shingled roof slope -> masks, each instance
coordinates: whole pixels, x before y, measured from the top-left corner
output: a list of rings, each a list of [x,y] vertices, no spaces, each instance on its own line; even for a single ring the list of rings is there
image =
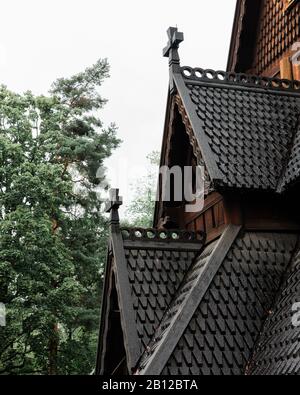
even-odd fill
[[[290,154],[287,165],[284,172],[280,184],[279,182],[278,190],[281,191],[285,189],[287,185],[292,185],[300,176],[300,126],[298,123],[298,127],[292,144],[292,148]]]
[[[211,258],[216,250],[222,248],[228,241],[224,239],[207,247],[190,270],[150,344],[139,365],[139,374],[192,375],[244,374],[245,370],[265,319],[273,303],[281,282],[282,277],[291,261],[297,242],[297,236],[277,233],[247,233],[241,235],[232,243],[228,246],[230,250],[225,253],[225,259],[218,258],[218,267],[210,282],[204,275],[204,267],[212,264]],[[186,294],[199,285],[206,290],[201,298],[194,298],[194,311],[188,321],[182,322],[176,315],[178,311],[188,311]],[[181,335],[176,339],[172,333],[174,347],[170,349],[170,343],[165,349],[163,343],[168,341],[168,332],[173,320],[173,325],[181,326]],[[177,336],[180,332],[174,331]]]
[[[248,374],[269,375],[291,375],[295,374],[300,375],[300,324],[299,320],[300,302],[300,252],[298,252],[293,262],[292,266],[284,283],[275,304],[272,312],[265,325],[259,340]]]
[[[299,177],[299,166],[298,159],[299,143],[298,130],[300,115],[300,82],[295,82],[207,70],[180,67],[180,73],[174,73],[174,79],[197,138],[203,158],[212,179],[218,185],[222,187],[270,190],[279,192]]]
[[[111,300],[112,278],[113,276],[119,304],[120,316],[123,333],[124,346],[126,351],[127,366],[129,371],[133,368],[149,343],[163,316],[195,259],[201,252],[206,239],[203,232],[194,232],[174,230],[162,231],[152,229],[130,228],[120,228],[118,223],[112,224],[104,283],[104,288],[97,361],[97,373],[106,372],[105,366],[106,356],[111,352],[106,346],[106,340],[111,327],[109,320],[111,310],[115,308]]]
[[[283,227],[273,232],[251,231],[230,223],[231,215],[221,237],[206,245],[204,234],[183,231],[162,231],[151,229],[120,229],[117,212],[120,203],[117,199],[109,203],[112,229],[106,280],[115,278],[115,289],[118,294],[118,311],[124,351],[121,356],[126,363],[126,372],[144,375],[175,374],[204,375],[262,373],[297,373],[300,369],[299,332],[291,329],[291,312],[299,294],[299,269],[300,255],[294,255],[298,248],[299,234]],[[299,130],[300,112],[300,82],[282,80],[180,66],[178,47],[184,36],[176,28],[170,28],[168,44],[163,55],[169,57],[170,83],[164,140],[170,139],[173,129],[171,113],[177,105],[198,162],[203,164],[215,190],[222,193],[233,188],[282,193],[300,180],[300,134]],[[108,345],[109,317],[107,313],[111,307],[104,294],[103,312],[101,322],[98,364],[103,364],[110,358]],[[293,270],[285,281],[285,276],[291,266]],[[163,156],[168,148],[163,143]],[[112,358],[113,369],[118,361]],[[97,372],[101,372],[101,366],[97,366]]]
[[[189,232],[183,232],[181,237],[179,231],[160,232],[152,230],[136,229],[122,229],[123,240],[132,300],[140,345],[141,354],[145,349],[162,319],[164,313],[171,302],[183,279],[195,258],[200,253],[203,243],[203,234],[199,231],[198,239],[192,240],[193,233]],[[177,240],[171,237],[173,235],[179,235]],[[158,236],[164,234],[164,238]]]
[[[157,348],[164,342],[167,329],[170,327],[176,318],[176,314],[181,311],[185,306],[188,297],[191,290],[195,285],[200,275],[209,261],[211,254],[214,249],[216,242],[210,244],[203,252],[200,257],[196,261],[188,272],[180,288],[165,314],[164,315],[163,319],[158,328],[155,332],[155,335],[152,340],[147,347],[147,351],[145,352],[139,365],[139,374],[142,374],[145,367],[147,367],[149,360]]]

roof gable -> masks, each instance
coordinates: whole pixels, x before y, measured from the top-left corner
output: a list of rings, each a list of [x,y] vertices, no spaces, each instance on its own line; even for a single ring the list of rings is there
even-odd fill
[[[224,187],[268,190],[280,192],[299,176],[297,168],[294,163],[297,157],[298,148],[294,145],[299,123],[300,82],[257,77],[231,73],[219,72],[197,68],[181,67],[179,71],[172,75],[196,136],[206,166],[211,179],[215,186]]]
[[[116,309],[116,304],[113,300],[113,292],[116,292],[123,335],[123,344],[120,348],[124,347],[127,370],[129,374],[136,365],[139,358],[147,346],[183,279],[195,258],[201,252],[205,239],[203,232],[192,232],[175,230],[163,231],[152,229],[128,228],[119,228],[117,209],[115,205],[111,211],[111,215],[114,219],[111,223],[111,233],[108,251],[108,257],[104,282],[103,298],[96,373],[107,373],[106,360],[115,359],[113,348],[108,342],[112,323],[112,310]]]
[[[169,231],[158,231],[153,229],[125,228],[121,230],[123,238],[123,244],[125,253],[127,270],[131,291],[131,301],[133,306],[135,317],[135,322],[137,327],[140,356],[148,345],[166,310],[171,302],[183,279],[194,260],[196,256],[200,253],[204,240],[203,236],[200,231],[198,235],[191,232]]]
[[[193,316],[199,302],[200,302],[219,268],[238,233],[241,227],[233,226],[229,226],[219,241],[212,244],[205,248],[200,257],[196,260],[187,273],[176,295],[165,314],[153,338],[139,364],[138,374],[155,375],[161,374],[173,350],[183,333],[190,320]]]
[[[294,260],[294,254],[298,247],[299,237],[293,227],[284,232],[280,218],[272,228],[276,233],[258,231],[269,227],[250,227],[234,215],[226,217],[226,224],[209,244],[202,232],[128,228],[120,229],[118,214],[119,198],[110,202],[111,222],[111,233],[103,300],[97,372],[104,371],[105,353],[114,352],[107,343],[109,328],[114,306],[120,311],[118,326],[121,330],[128,374],[240,374],[260,372],[299,373],[300,363],[297,331],[292,333],[288,328],[289,310],[299,292],[299,255]],[[231,188],[282,193],[299,180],[300,173],[299,158],[299,118],[300,82],[274,79],[179,66],[178,47],[184,36],[174,28],[169,28],[169,44],[164,53],[169,56],[170,74],[170,87],[167,109],[162,162],[172,150],[171,143],[172,133],[179,138],[172,140],[181,146],[173,151],[170,162],[187,148],[193,153],[192,162],[197,158],[204,163],[209,181],[222,192]],[[281,289],[282,282],[291,262],[294,270]],[[246,198],[266,196],[257,192],[245,194]],[[172,132],[170,126],[173,119],[176,127]],[[231,223],[244,224],[245,230]],[[113,372],[120,371],[122,360]],[[256,214],[264,225],[259,209]],[[158,226],[170,225],[171,221]],[[182,135],[185,143],[180,145]],[[235,194],[226,193],[226,198]]]
[[[187,275],[180,290],[171,305],[139,365],[139,374],[186,375],[197,375],[244,374],[265,319],[273,303],[274,298],[280,286],[282,277],[292,258],[297,242],[297,235],[275,234],[242,233],[237,237],[238,229],[232,233],[233,229],[227,229],[220,241],[207,247]],[[184,296],[185,288],[189,289],[189,295],[196,291],[197,297]],[[205,266],[212,275],[208,278],[205,272]],[[178,310],[181,316],[176,316]],[[217,265],[213,263],[215,258]]]

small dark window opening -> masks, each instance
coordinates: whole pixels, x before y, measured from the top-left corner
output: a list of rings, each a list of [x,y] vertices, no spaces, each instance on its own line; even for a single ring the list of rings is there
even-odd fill
[[[197,160],[193,152],[193,149],[188,135],[177,106],[176,106],[174,110],[175,111],[174,118],[172,125],[172,135],[170,141],[170,148],[168,160],[168,165],[170,169],[174,166],[178,166],[181,168],[182,178],[182,185],[184,185],[184,166],[193,166],[192,175],[192,190],[195,194],[196,186],[196,172]],[[174,179],[174,175],[171,173],[170,179],[170,183],[169,187],[170,193],[170,202],[164,202],[165,207],[169,207],[176,208],[180,207],[185,204],[184,194],[184,190],[182,190],[182,198],[179,202],[176,198],[174,191],[175,185]]]
[[[126,352],[124,347],[123,334],[121,323],[117,292],[115,285],[115,279],[113,274],[112,283],[112,288],[110,298],[110,310],[108,320],[108,325],[109,325],[106,342],[106,348],[104,364],[104,375],[128,375],[127,365],[126,360]]]

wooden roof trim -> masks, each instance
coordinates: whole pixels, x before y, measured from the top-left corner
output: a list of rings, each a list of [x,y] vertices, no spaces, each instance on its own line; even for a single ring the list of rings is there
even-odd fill
[[[181,73],[174,73],[173,78],[187,115],[195,135],[206,167],[211,180],[213,183],[221,181],[223,177],[218,167],[216,162],[215,157],[208,143],[207,139],[203,130],[202,129],[199,118],[196,112],[195,106],[190,98],[190,94],[187,88],[184,80]]]
[[[136,319],[131,295],[131,291],[127,269],[127,265],[122,236],[120,230],[113,230],[111,235],[112,245],[115,267],[116,287],[118,295],[121,319],[121,323],[123,330],[124,344],[126,352],[128,370],[131,372],[131,370],[136,364],[140,355],[139,343],[140,345],[136,324]]]
[[[112,266],[111,245],[109,245],[107,251],[107,256],[104,277],[104,283],[102,291],[100,319],[100,326],[98,342],[97,350],[96,363],[95,374],[99,375],[103,374],[105,353],[106,351],[106,343],[108,324],[108,317],[110,308],[110,299],[112,284]]]
[[[230,225],[226,229],[220,238],[205,267],[203,272],[190,292],[181,308],[173,318],[172,322],[164,336],[163,340],[161,342],[156,348],[142,373],[144,375],[160,375],[180,339],[193,316],[202,299],[205,295],[210,285],[222,264],[241,229],[241,226]]]
[[[100,336],[104,333],[107,323],[107,316],[109,309],[109,297],[110,293],[106,294],[111,284],[112,271],[114,271],[115,279],[115,283],[120,311],[120,317],[123,334],[123,338],[126,355],[127,366],[129,373],[136,364],[140,355],[139,340],[137,329],[136,320],[131,293],[124,247],[119,221],[119,215],[118,210],[122,203],[122,199],[119,195],[119,189],[110,189],[110,199],[106,204],[106,212],[110,214],[110,242],[109,255],[105,275],[103,307],[102,306],[101,321]],[[101,367],[101,356],[103,359],[103,354],[105,338],[100,340],[100,345],[98,351],[99,360],[97,362],[97,372],[102,371],[105,366]]]
[[[251,74],[230,72],[220,71],[222,70],[204,69],[197,67],[182,66],[180,70],[181,75],[185,83],[190,90],[192,86],[203,86],[208,87],[244,90],[249,90],[249,91],[266,93],[267,92],[273,93],[277,92],[281,95],[290,94],[299,96],[300,92],[300,81],[296,80],[278,78],[276,77],[269,77]]]
[[[177,93],[175,96],[174,105],[176,104],[178,108],[180,114],[187,134],[189,138],[190,144],[192,146],[193,152],[197,160],[197,164],[204,167],[204,174],[206,187],[205,188],[205,195],[206,195],[213,190],[212,184],[209,173],[206,166],[204,159],[202,155],[198,140],[195,134],[183,103],[180,97]]]
[[[120,232],[115,232],[114,229],[111,233],[107,257],[107,262],[105,272],[105,277],[102,295],[102,300],[99,337],[96,361],[96,375],[102,375],[104,371],[104,361],[107,347],[106,343],[108,328],[108,319],[110,308],[110,297],[113,284],[112,279],[113,271],[115,276],[115,285],[118,296],[118,300],[120,311],[121,325],[122,325],[127,364],[129,372],[135,366],[140,355],[139,340],[136,325],[136,320],[131,296],[131,292],[128,275],[122,236]]]
[[[160,167],[164,166],[165,155],[167,142],[167,138],[169,130],[170,114],[171,103],[172,95],[171,97],[170,89],[168,89],[168,93],[167,100],[165,117],[162,142],[160,160]],[[161,201],[156,201],[155,204],[153,219],[153,227],[156,227],[157,223],[159,219],[159,214],[161,206]]]
[[[242,28],[243,17],[245,12],[245,0],[237,0],[232,30],[231,37],[229,52],[227,66],[227,71],[234,71],[237,61],[237,55],[240,43],[240,39]]]
[[[175,230],[160,230],[152,228],[143,228],[135,227],[131,228],[125,227],[121,229],[123,241],[124,249],[145,250],[174,251],[191,251],[200,252],[200,251],[205,243],[206,237],[205,233],[201,231],[194,231],[174,229]]]
[[[194,155],[197,159],[198,163],[202,163],[204,161],[203,160],[200,148],[194,132],[189,120],[188,116],[182,101],[179,95],[177,93],[174,97],[174,100],[172,106],[172,111],[173,111],[176,105],[181,116],[183,124],[184,124],[185,128],[185,130],[189,138],[190,144],[192,146]]]

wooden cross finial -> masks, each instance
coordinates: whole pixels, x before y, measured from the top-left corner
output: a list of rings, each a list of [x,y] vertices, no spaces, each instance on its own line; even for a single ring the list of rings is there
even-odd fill
[[[184,36],[182,32],[178,32],[178,29],[174,27],[170,27],[167,32],[169,39],[168,45],[164,48],[163,52],[163,56],[165,57],[169,57],[169,63],[170,67],[173,66],[179,66],[180,64],[180,60],[178,52],[179,44],[184,41]]]
[[[114,209],[118,210],[119,207],[123,204],[123,200],[122,197],[119,196],[119,189],[110,189],[109,194],[110,195],[109,199],[106,204],[105,208],[105,212],[109,213]]]
[[[109,194],[110,195],[109,199],[106,204],[105,210],[107,213],[111,212],[112,209],[117,209],[123,204],[123,200],[122,197],[119,196],[119,189],[110,189]]]
[[[110,223],[112,227],[112,229],[115,229],[115,226],[119,227],[119,216],[118,211],[119,207],[123,204],[123,199],[119,195],[119,189],[110,189],[109,193],[110,197],[106,204],[105,208],[105,212],[110,213]]]

